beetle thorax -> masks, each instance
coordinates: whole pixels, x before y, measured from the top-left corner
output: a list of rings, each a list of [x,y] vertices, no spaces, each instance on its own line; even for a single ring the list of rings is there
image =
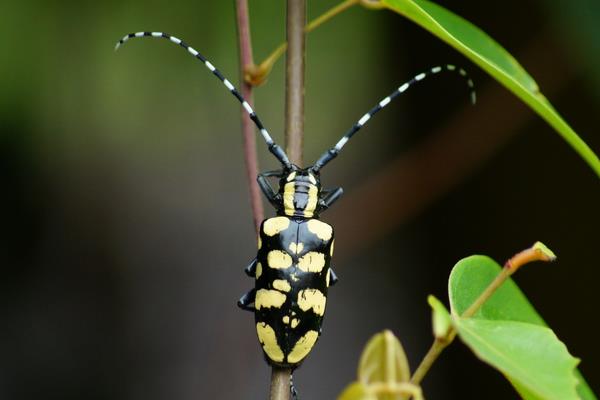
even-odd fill
[[[298,169],[291,172],[280,181],[280,186],[279,191],[282,197],[283,201],[281,212],[287,216],[291,216],[309,218],[314,218],[318,204],[320,188],[319,180],[314,174],[307,170],[300,170]]]

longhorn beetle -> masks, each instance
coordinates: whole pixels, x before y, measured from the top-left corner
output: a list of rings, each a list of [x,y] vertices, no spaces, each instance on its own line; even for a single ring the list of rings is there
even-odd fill
[[[329,286],[336,284],[337,278],[331,267],[331,259],[334,248],[334,231],[330,225],[319,220],[319,216],[339,199],[343,192],[342,188],[322,189],[320,181],[320,170],[335,158],[351,137],[358,131],[378,112],[413,85],[429,76],[445,71],[457,72],[465,79],[470,91],[471,101],[475,104],[475,93],[473,83],[464,70],[451,65],[437,66],[419,74],[400,86],[360,118],[333,147],[326,151],[312,166],[302,168],[290,162],[284,150],[275,143],[255,112],[234,86],[204,56],[181,40],[163,32],[139,32],[126,35],[116,43],[115,50],[131,38],[147,37],[164,38],[180,46],[204,64],[225,86],[236,97],[255,124],[271,152],[281,164],[281,169],[260,173],[256,179],[263,193],[276,210],[277,216],[264,220],[259,228],[257,257],[246,267],[245,272],[255,279],[255,287],[241,297],[238,303],[239,307],[255,313],[256,331],[267,361],[271,365],[296,369],[312,349],[321,333],[321,329]],[[279,179],[279,188],[276,192],[267,179],[273,177]]]

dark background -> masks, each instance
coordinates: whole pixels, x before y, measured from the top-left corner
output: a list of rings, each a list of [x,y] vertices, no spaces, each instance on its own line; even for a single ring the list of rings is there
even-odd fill
[[[271,373],[262,358],[251,316],[236,309],[234,301],[254,284],[241,272],[256,250],[243,167],[238,104],[202,66],[171,44],[149,39],[133,41],[115,55],[113,43],[129,31],[154,30],[169,32],[190,42],[236,83],[238,71],[233,2],[87,1],[39,1],[3,2],[0,6],[0,173],[1,183],[0,278],[0,397],[4,399],[265,399]],[[478,86],[479,104],[470,108],[463,82],[449,75],[425,81],[371,121],[323,172],[324,185],[345,187],[346,196],[323,218],[337,228],[335,267],[341,281],[330,292],[324,335],[294,379],[303,399],[333,399],[354,378],[359,355],[369,336],[388,327],[401,338],[414,369],[431,342],[430,312],[425,299],[429,293],[446,300],[446,279],[456,260],[471,254],[487,254],[500,262],[540,239],[560,256],[555,264],[526,267],[515,279],[573,354],[582,358],[581,369],[592,387],[600,391],[600,353],[596,329],[600,187],[594,173],[542,119],[460,54],[396,14],[354,8],[311,34],[307,42],[305,155],[311,163],[372,105],[419,71],[444,62],[465,66]],[[480,26],[519,59],[562,115],[597,153],[600,149],[599,124],[600,6],[593,0],[572,2],[447,0],[438,2]],[[518,397],[499,373],[483,365],[458,341],[443,355],[424,382],[425,395],[432,399],[506,399]],[[261,60],[284,39],[284,1],[254,0],[250,2],[255,59]],[[282,141],[284,63],[279,61],[266,85],[256,90],[256,109],[277,140]],[[307,2],[311,19],[336,3],[332,1]],[[277,166],[259,139],[259,157],[262,170]]]

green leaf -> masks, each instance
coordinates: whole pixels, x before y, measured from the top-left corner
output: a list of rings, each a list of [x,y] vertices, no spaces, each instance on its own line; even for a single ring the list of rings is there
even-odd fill
[[[377,383],[395,383],[408,382],[410,379],[410,371],[408,361],[404,351],[399,341],[391,331],[387,330],[377,334],[367,343],[360,360],[358,370],[358,380],[366,384]]]
[[[424,0],[381,0],[381,4],[393,11],[411,20],[453,47],[477,64],[533,109],[557,131],[589,165],[600,178],[600,160],[589,147],[562,118],[539,90],[538,85],[522,66],[502,47],[484,32],[459,16],[432,2]]]
[[[497,321],[481,319],[466,319],[456,318],[455,322],[460,338],[484,361],[492,365],[503,373],[508,379],[517,384],[520,393],[528,398],[554,400],[579,400],[576,389],[577,380],[574,374],[574,370],[578,360],[570,355],[566,347],[549,328],[527,323],[510,321]]]
[[[449,280],[449,297],[452,315],[456,317],[462,314],[480,295],[501,271],[501,267],[493,260],[487,256],[475,255],[460,260],[452,270]],[[509,278],[482,306],[475,314],[473,318],[485,319],[497,321],[514,321],[527,323],[543,327],[548,327],[543,320],[513,280]],[[596,400],[595,396],[580,373],[576,370],[576,376],[579,382],[577,390],[581,399],[588,400]],[[536,397],[525,397],[519,387],[514,386],[525,399],[536,399]]]
[[[509,378],[507,378],[519,394],[523,399],[532,400],[542,400],[542,398],[536,395],[532,392],[527,389],[519,383]]]
[[[438,339],[447,339],[452,326],[452,320],[449,313],[444,305],[436,298],[431,294],[428,298],[428,302],[432,309],[432,323],[433,327],[434,337]]]

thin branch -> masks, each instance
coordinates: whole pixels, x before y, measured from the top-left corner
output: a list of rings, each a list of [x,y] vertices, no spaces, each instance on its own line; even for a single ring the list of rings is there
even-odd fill
[[[285,120],[285,141],[286,151],[291,162],[301,166],[302,163],[302,156],[304,120],[304,67],[305,45],[305,34],[304,29],[306,18],[306,5],[305,0],[287,0],[287,33],[288,51],[286,59],[286,97]]]
[[[242,130],[246,171],[246,176],[248,184],[253,220],[256,231],[264,217],[264,211],[259,188],[256,179],[258,172],[258,166],[254,126],[253,122],[242,107],[241,114]],[[253,58],[250,32],[248,8],[247,0],[236,0],[236,14],[238,33],[240,64],[240,76],[241,94],[252,107],[253,105],[253,90],[251,85],[247,83],[244,76],[247,68],[254,65]]]
[[[270,395],[269,400],[289,400],[290,394],[290,382],[291,370],[275,367],[273,367],[272,370],[271,380]]]
[[[451,328],[450,336],[448,340],[443,340],[436,338],[425,356],[421,362],[411,378],[410,382],[418,386],[432,366],[444,349],[452,343],[456,335],[454,328]]]

